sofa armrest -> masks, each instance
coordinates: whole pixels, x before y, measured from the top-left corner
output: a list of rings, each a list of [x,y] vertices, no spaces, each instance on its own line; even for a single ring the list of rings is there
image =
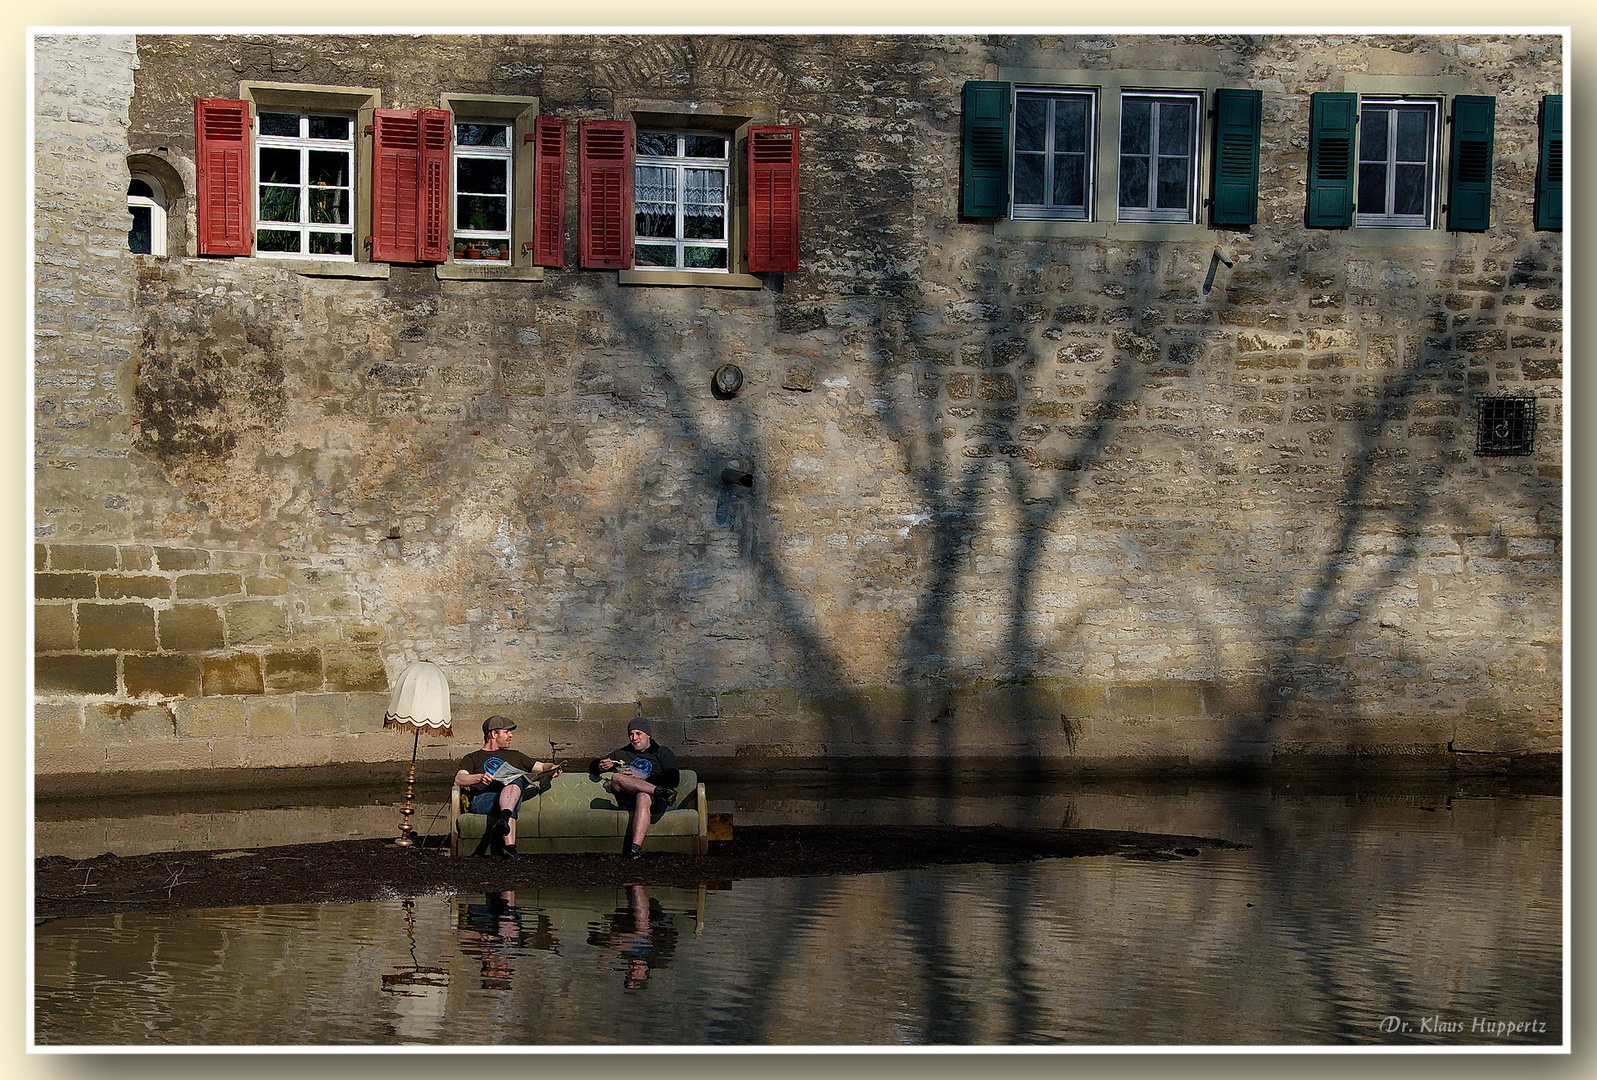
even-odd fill
[[[705,785],[702,781],[696,785],[695,794],[696,809],[698,816],[698,852],[702,855],[707,854],[709,842],[708,815]]]

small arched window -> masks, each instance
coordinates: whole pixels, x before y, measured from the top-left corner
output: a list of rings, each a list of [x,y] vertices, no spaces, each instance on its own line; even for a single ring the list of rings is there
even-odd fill
[[[129,250],[135,253],[165,256],[167,252],[167,198],[162,184],[148,173],[133,173],[127,191],[127,203],[131,219],[128,235]]]

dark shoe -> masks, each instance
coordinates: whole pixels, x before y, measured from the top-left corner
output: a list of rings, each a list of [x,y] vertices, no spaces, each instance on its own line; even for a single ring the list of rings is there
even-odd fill
[[[500,811],[497,820],[490,825],[490,833],[499,837],[508,836],[511,828],[512,814],[508,811]]]
[[[522,858],[515,849],[515,845],[504,845],[499,851],[500,856],[507,860],[514,861],[518,861]]]
[[[642,850],[641,845],[635,844],[629,844],[627,851],[628,857],[635,860],[642,858]]]

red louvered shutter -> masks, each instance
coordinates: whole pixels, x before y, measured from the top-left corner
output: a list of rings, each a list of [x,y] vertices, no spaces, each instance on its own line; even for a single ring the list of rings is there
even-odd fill
[[[252,247],[250,120],[248,102],[234,99],[196,98],[196,177],[197,251],[203,255],[251,255]]]
[[[629,269],[632,264],[633,124],[629,121],[579,120],[579,262],[584,269]]]
[[[788,272],[798,270],[799,224],[799,128],[787,125],[758,125],[749,127],[747,145],[748,189],[748,268],[750,272]]]
[[[566,142],[567,125],[564,119],[540,116],[535,120],[534,141],[534,264],[549,267],[564,267]]]
[[[417,260],[417,214],[420,194],[417,183],[419,159],[419,118],[415,110],[377,109],[374,115],[373,142],[373,234],[371,238],[372,258],[377,261],[409,263]]]
[[[449,221],[450,165],[452,138],[452,115],[448,110],[422,109],[418,111],[419,142],[418,155],[416,262],[444,262],[449,250]]]

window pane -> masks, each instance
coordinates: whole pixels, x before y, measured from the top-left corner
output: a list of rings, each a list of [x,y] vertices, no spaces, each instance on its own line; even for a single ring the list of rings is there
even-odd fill
[[[308,156],[309,182],[314,185],[347,187],[349,183],[348,175],[349,159],[348,153],[340,151],[311,151]]]
[[[699,247],[685,247],[684,252],[684,263],[686,267],[697,269],[724,269],[727,265],[727,249],[723,248]]]
[[[643,244],[635,245],[634,265],[676,267],[676,251],[675,246]]]
[[[1398,160],[1409,162],[1423,162],[1429,157],[1429,122],[1428,110],[1409,109],[1401,111],[1396,115],[1397,129],[1396,151]]]
[[[1389,113],[1385,110],[1365,108],[1361,113],[1359,124],[1359,156],[1361,160],[1381,161],[1386,159],[1389,127]]]
[[[508,162],[501,160],[466,158],[459,158],[456,163],[457,186],[459,191],[489,194],[505,194],[508,190]]]
[[[635,236],[664,239],[674,239],[676,222],[674,207],[639,203],[635,209]]]
[[[1081,97],[1055,100],[1054,151],[1084,153],[1087,147],[1087,127],[1089,116],[1088,103]]]
[[[1042,205],[1044,201],[1044,189],[1045,179],[1044,172],[1045,160],[1042,154],[1025,153],[1016,155],[1014,162],[1014,197],[1017,204]]]
[[[1160,157],[1159,161],[1158,174],[1157,207],[1161,209],[1185,209],[1187,204],[1189,169],[1189,159],[1183,158]]]
[[[1159,147],[1162,154],[1186,154],[1191,136],[1192,106],[1185,102],[1160,102],[1158,111]]]
[[[634,197],[638,202],[665,203],[674,203],[676,199],[676,171],[673,169],[649,166],[640,166],[635,169],[634,184]]]
[[[259,134],[263,136],[279,136],[298,137],[300,133],[300,116],[292,114],[262,113],[257,116]]]
[[[129,250],[134,253],[151,253],[153,235],[151,213],[151,208],[144,206],[129,207],[132,218],[132,222],[128,235]]]
[[[456,134],[455,143],[460,146],[476,146],[509,147],[508,125],[494,124],[458,123],[455,127]]]
[[[295,222],[300,221],[299,206],[299,189],[295,187],[277,187],[261,186],[258,218],[264,221]]]
[[[1150,151],[1151,123],[1151,103],[1145,100],[1130,97],[1122,102],[1121,150],[1127,154],[1146,154]]]
[[[726,239],[725,220],[720,208],[700,208],[697,212],[685,207],[683,225],[685,239]]]
[[[313,116],[308,118],[309,137],[313,139],[346,140],[350,139],[350,120],[346,117],[325,117]]]
[[[724,159],[727,155],[726,150],[727,140],[721,136],[693,135],[686,135],[685,140],[686,155],[691,157]]]
[[[257,232],[257,250],[267,252],[300,252],[300,234],[296,232],[277,230],[262,229]]]
[[[127,194],[131,196],[140,196],[153,199],[154,194],[148,183],[139,179],[132,179],[129,184]]]
[[[1382,214],[1386,212],[1386,167],[1383,162],[1360,164],[1358,173],[1357,212],[1361,214]]]
[[[1421,215],[1425,214],[1426,194],[1426,168],[1422,165],[1412,165],[1404,164],[1396,166],[1393,213],[1403,215]]]
[[[310,237],[310,254],[341,255],[352,255],[352,233],[331,233],[311,232]]]
[[[1015,128],[1015,150],[1020,151],[1039,151],[1044,149],[1047,130],[1047,99],[1033,95],[1022,95],[1016,99]]]
[[[1149,178],[1149,160],[1144,157],[1122,157],[1119,192],[1119,205],[1123,207],[1147,207],[1149,202],[1148,190]]]
[[[340,189],[312,189],[310,193],[310,222],[318,224],[349,224],[348,199],[348,191]]]
[[[674,134],[655,132],[638,132],[636,138],[636,152],[641,155],[671,157],[677,156],[677,139]]]
[[[260,182],[265,183],[298,184],[300,180],[300,152],[293,149],[263,147],[260,151]]]
[[[1057,206],[1077,208],[1085,206],[1086,194],[1085,159],[1082,155],[1072,154],[1070,155],[1056,155],[1054,169],[1054,186],[1052,203]]]
[[[462,193],[457,196],[457,215],[456,224],[458,228],[479,231],[506,231],[508,200],[500,197]]]

